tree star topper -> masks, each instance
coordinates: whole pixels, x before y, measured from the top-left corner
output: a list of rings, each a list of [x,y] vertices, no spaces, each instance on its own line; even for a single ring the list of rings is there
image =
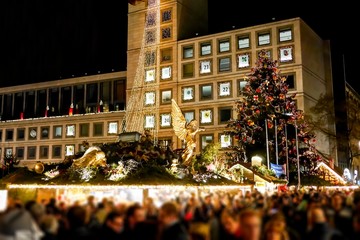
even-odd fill
[[[190,160],[193,154],[193,151],[196,146],[195,136],[199,131],[203,131],[206,129],[200,128],[199,128],[197,120],[194,119],[187,123],[185,118],[181,110],[174,99],[172,99],[172,113],[171,111],[172,123],[173,129],[177,137],[181,140],[185,140],[186,142],[186,148],[182,154],[183,164],[187,166],[191,166],[191,162]]]

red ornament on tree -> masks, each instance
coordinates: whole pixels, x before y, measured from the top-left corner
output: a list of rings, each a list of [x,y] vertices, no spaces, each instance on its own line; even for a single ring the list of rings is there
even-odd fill
[[[254,95],[253,97],[254,101],[258,101],[258,97],[259,99],[258,95]]]

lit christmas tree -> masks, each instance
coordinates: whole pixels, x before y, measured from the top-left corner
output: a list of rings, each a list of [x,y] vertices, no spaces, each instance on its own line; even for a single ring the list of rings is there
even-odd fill
[[[298,135],[299,163],[302,176],[309,174],[316,174],[315,170],[316,164],[320,159],[314,146],[315,140],[314,135],[307,130],[307,124],[304,120],[303,112],[297,109],[295,97],[295,94],[288,95],[288,85],[286,82],[286,76],[281,76],[277,61],[272,61],[267,55],[266,51],[261,51],[257,60],[256,65],[246,79],[247,82],[241,93],[243,97],[236,102],[237,118],[229,123],[225,132],[236,139],[236,143],[231,147],[233,151],[229,153],[232,157],[233,161],[248,161],[249,158],[256,155],[262,156],[265,161],[265,165],[275,164],[282,165],[288,163],[290,177],[297,172],[297,161],[296,130]]]

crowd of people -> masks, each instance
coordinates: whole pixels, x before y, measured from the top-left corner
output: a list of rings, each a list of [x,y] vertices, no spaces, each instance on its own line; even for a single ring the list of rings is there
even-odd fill
[[[99,201],[93,196],[88,196],[86,204],[75,203],[68,205],[53,198],[46,202],[27,201],[23,203],[15,199],[9,198],[8,209],[0,214],[0,240],[20,239],[37,240],[79,240],[84,239],[91,240],[100,239],[135,240],[139,239],[154,240],[225,240],[229,239],[256,240],[298,240],[305,239],[309,240],[360,239],[360,190],[320,190],[310,189],[306,191],[282,191],[271,194],[262,194],[256,190],[243,192],[239,191],[234,193],[220,192],[209,193],[205,196],[198,196],[192,193],[184,202],[175,197],[173,201],[167,201],[158,206],[154,202],[152,198],[148,197],[141,203],[116,203],[106,197]]]

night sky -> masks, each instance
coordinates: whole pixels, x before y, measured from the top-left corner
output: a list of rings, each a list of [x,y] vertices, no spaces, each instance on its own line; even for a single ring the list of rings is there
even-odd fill
[[[126,70],[127,22],[127,13],[128,5],[126,0],[109,1],[99,0],[2,0],[0,4],[0,55],[2,59],[0,66],[0,87],[46,81],[110,72]],[[315,6],[302,2],[301,6],[294,8],[289,3],[285,4],[275,1],[254,4],[254,1],[227,1],[209,0],[209,26],[210,34],[230,29],[234,26],[238,28],[295,17],[300,17],[323,38],[331,41],[334,51],[333,57],[339,63],[332,68],[342,68],[342,56],[344,56],[346,69],[346,79],[355,89],[360,90],[360,85],[355,74],[356,62],[359,51],[355,48],[359,41],[354,35],[357,31],[359,22],[350,11],[357,8],[350,5],[323,6],[319,4]],[[232,7],[231,2],[237,3]],[[226,17],[221,17],[224,13]]]

